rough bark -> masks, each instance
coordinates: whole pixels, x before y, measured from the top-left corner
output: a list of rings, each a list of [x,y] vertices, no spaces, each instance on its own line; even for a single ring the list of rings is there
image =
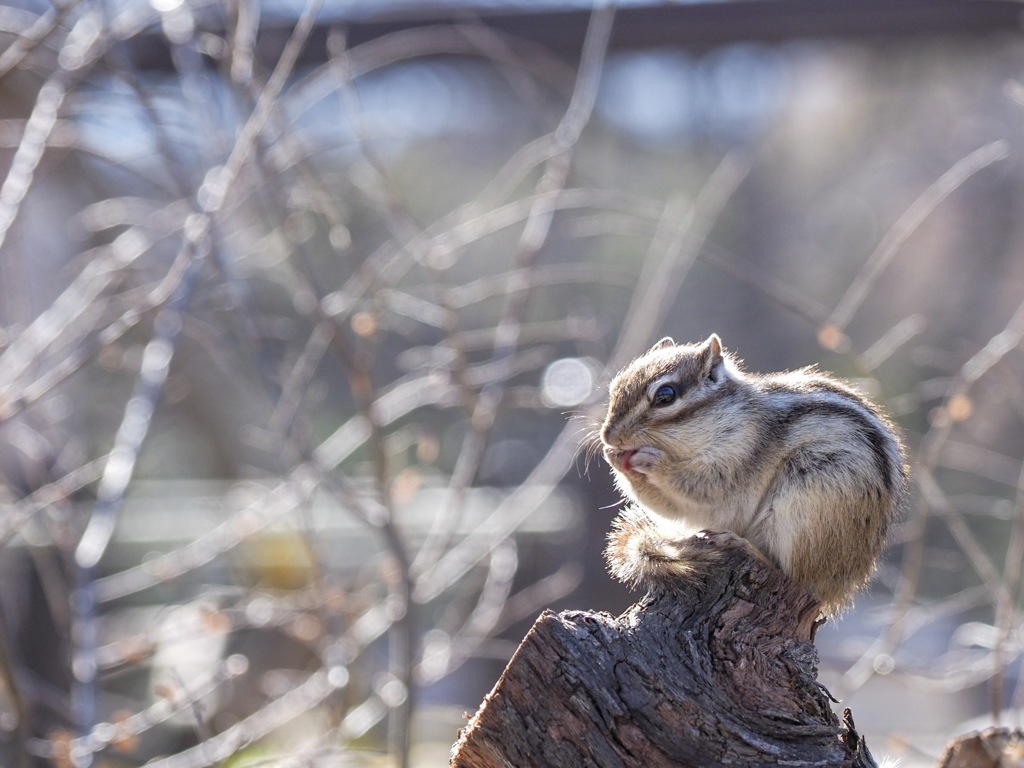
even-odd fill
[[[819,608],[811,594],[756,556],[744,542],[730,535],[711,534],[693,543],[709,565],[685,577],[664,578],[622,616],[576,611],[542,614],[453,748],[451,765],[460,768],[554,766],[558,768],[650,766],[876,766],[847,711],[844,723],[834,713],[827,693],[816,681],[817,655],[812,640]]]

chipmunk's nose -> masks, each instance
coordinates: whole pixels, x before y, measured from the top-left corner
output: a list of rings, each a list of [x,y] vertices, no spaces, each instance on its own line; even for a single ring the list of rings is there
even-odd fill
[[[600,431],[600,437],[603,444],[607,446],[612,445],[614,441],[614,437],[612,433],[612,430],[609,424],[604,424]]]

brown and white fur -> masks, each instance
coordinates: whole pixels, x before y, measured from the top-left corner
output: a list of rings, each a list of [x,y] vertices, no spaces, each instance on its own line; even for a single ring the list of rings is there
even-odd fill
[[[698,530],[730,531],[744,538],[789,575],[815,592],[827,614],[839,612],[869,579],[890,529],[901,513],[907,479],[903,447],[882,412],[848,386],[813,368],[770,374],[746,374],[714,334],[701,344],[678,344],[666,337],[619,372],[611,383],[608,413],[600,432],[604,454],[613,469],[620,490],[648,511]],[[686,572],[685,547],[670,525],[647,526],[647,539],[608,549],[612,566],[628,578],[642,573],[647,554],[653,569],[664,567],[666,556],[678,558],[679,571]]]

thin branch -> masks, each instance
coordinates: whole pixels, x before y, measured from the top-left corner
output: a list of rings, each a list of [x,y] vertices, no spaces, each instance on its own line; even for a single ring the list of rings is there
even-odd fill
[[[719,215],[747,174],[749,167],[748,161],[738,155],[727,155],[707,180],[693,205],[685,213],[679,201],[670,202],[665,207],[645,260],[623,329],[617,340],[607,366],[608,371],[615,371],[651,341],[656,329],[661,325],[669,304],[674,300]]]
[[[590,19],[576,86],[565,114],[552,135],[556,150],[548,157],[520,238],[516,257],[518,281],[510,283],[501,314],[496,324],[492,361],[498,363],[508,360],[516,351],[531,291],[528,281],[540,252],[549,235],[555,209],[551,195],[565,189],[574,148],[592,112],[614,17],[614,6],[602,6],[594,11]],[[449,495],[428,536],[412,564],[412,573],[417,574],[432,566],[447,548],[461,517],[466,490],[477,475],[503,394],[505,378],[482,389],[476,398],[469,419],[469,429],[464,439],[449,486]]]
[[[879,243],[834,309],[828,321],[830,325],[840,330],[845,329],[885,269],[903,245],[948,196],[957,190],[978,172],[1009,156],[1009,144],[1001,140],[989,143],[971,153],[956,163],[922,193],[906,210]]]
[[[907,636],[907,616],[917,594],[925,563],[926,529],[935,504],[943,505],[941,487],[935,479],[934,472],[955,423],[945,409],[957,397],[967,398],[975,384],[1012,350],[1018,348],[1024,340],[1024,304],[1021,304],[1002,331],[990,338],[989,342],[963,365],[947,386],[943,409],[939,410],[921,444],[914,472],[917,484],[924,492],[913,510],[905,529],[907,543],[903,555],[899,588],[893,600],[893,619],[879,639],[844,673],[843,682],[851,691],[863,685],[874,675],[874,659],[881,654],[890,656]],[[941,517],[949,525],[989,588],[1003,591],[1008,588],[999,578],[989,558],[958,516],[946,514]]]
[[[248,745],[267,735],[321,704],[327,697],[347,684],[349,678],[335,670],[323,668],[312,673],[303,681],[281,696],[272,699],[257,711],[213,737],[194,747],[181,751],[174,755],[146,763],[151,768],[203,768],[222,762]]]

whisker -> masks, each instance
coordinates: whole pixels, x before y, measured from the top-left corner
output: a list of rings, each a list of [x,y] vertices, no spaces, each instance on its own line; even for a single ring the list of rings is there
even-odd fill
[[[602,447],[600,432],[603,421],[603,415],[596,413],[593,408],[581,408],[564,413],[568,419],[582,421],[581,427],[575,434],[581,436],[574,452],[572,461],[579,469],[579,462],[582,457],[583,465],[579,476],[589,476],[589,468],[594,459],[600,454]]]

